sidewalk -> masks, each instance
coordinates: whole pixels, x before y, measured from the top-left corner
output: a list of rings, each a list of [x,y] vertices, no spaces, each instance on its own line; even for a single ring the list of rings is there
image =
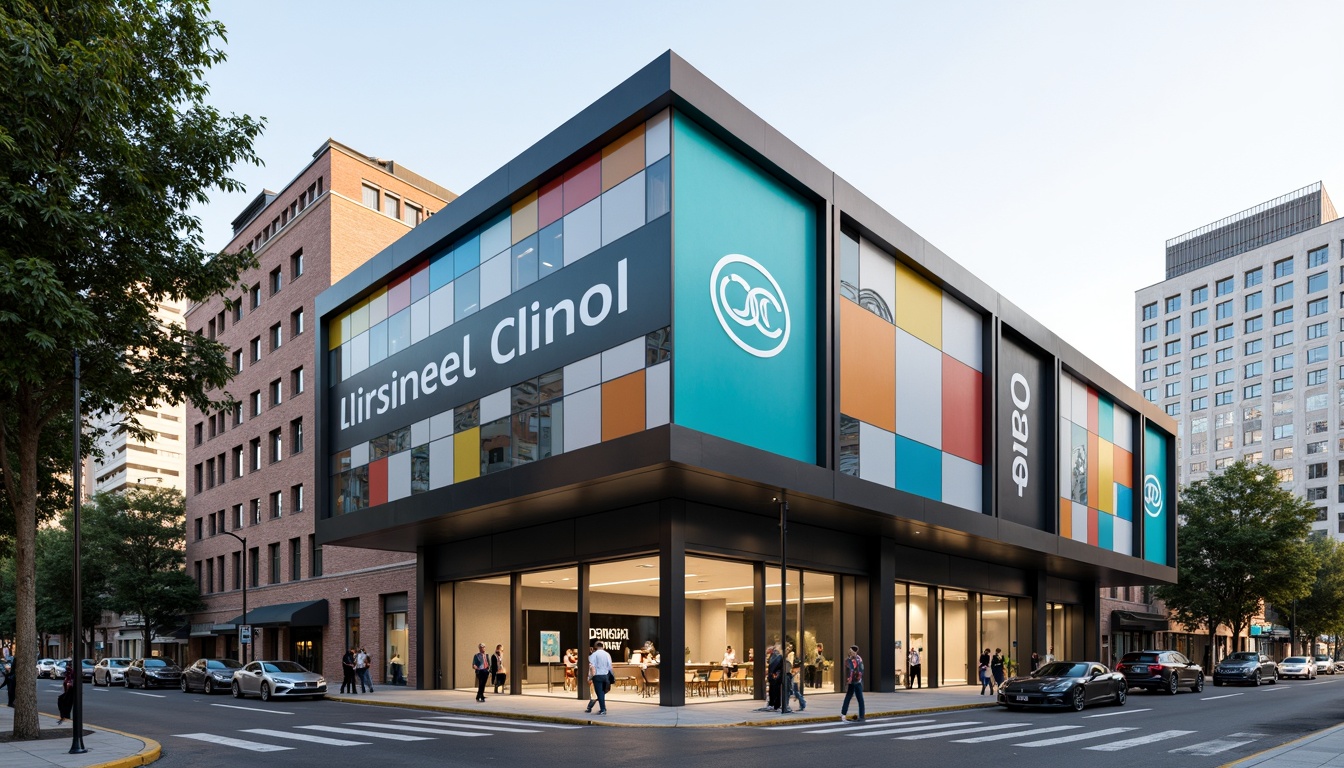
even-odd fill
[[[663,707],[628,694],[613,694],[608,700],[608,716],[600,717],[584,713],[585,702],[574,698],[539,695],[488,695],[485,703],[474,702],[474,691],[418,690],[405,687],[381,686],[371,693],[350,695],[330,694],[329,699],[352,703],[566,723],[624,727],[756,727],[788,723],[824,722],[837,720],[844,696],[832,693],[809,695],[807,709],[786,714],[759,710],[763,702],[744,698],[700,701],[681,707]],[[70,737],[23,742],[0,743],[0,768],[30,768],[46,766],[73,768],[129,768],[153,763],[160,756],[160,746],[156,741],[85,723],[85,754],[69,755]],[[980,696],[975,686],[959,686],[948,688],[865,693],[868,717],[891,716],[995,706],[990,696]],[[1267,766],[1298,768],[1321,766],[1344,768],[1344,724],[1227,765],[1240,767]],[[0,705],[0,734],[12,731],[13,710]],[[41,715],[43,731],[57,728],[55,716]],[[857,716],[857,705],[851,701],[850,717]]]
[[[53,715],[39,714],[39,724],[42,731],[61,730],[68,734],[63,738],[44,738],[39,740],[0,743],[0,768],[33,768],[49,766],[62,766],[66,768],[129,768],[150,764],[160,756],[160,745],[153,740],[91,725],[85,722],[83,742],[86,752],[82,754],[70,754],[73,733],[69,724],[57,727],[57,717]],[[13,709],[0,704],[0,733],[9,734],[13,729]]]

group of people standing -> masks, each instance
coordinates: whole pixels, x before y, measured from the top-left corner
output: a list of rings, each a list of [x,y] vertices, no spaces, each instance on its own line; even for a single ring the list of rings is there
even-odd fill
[[[476,675],[477,687],[476,701],[485,701],[484,689],[488,681],[492,685],[493,693],[500,694],[500,688],[507,684],[507,667],[502,643],[497,645],[493,654],[487,654],[485,645],[481,642],[478,646],[478,653],[473,657],[472,668]]]
[[[343,678],[340,693],[345,694],[354,694],[359,692],[368,693],[374,691],[371,673],[371,658],[365,651],[363,647],[355,648],[348,648],[342,658]]]
[[[996,648],[991,656],[990,648],[985,648],[979,659],[979,677],[981,684],[980,694],[994,694],[997,688],[1006,678],[1006,671],[1005,660],[1001,648]]]

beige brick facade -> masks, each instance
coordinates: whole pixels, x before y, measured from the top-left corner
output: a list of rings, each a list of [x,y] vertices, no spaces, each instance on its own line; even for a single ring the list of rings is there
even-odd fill
[[[328,140],[303,171],[236,232],[226,251],[252,246],[260,263],[227,298],[241,303],[237,311],[218,297],[188,310],[186,327],[217,339],[241,359],[241,370],[227,389],[241,405],[241,424],[236,413],[209,414],[186,408],[187,570],[198,580],[207,608],[191,618],[193,632],[183,662],[203,656],[237,656],[236,634],[224,625],[242,613],[242,579],[255,575],[246,588],[249,613],[268,606],[326,599],[328,614],[325,627],[261,626],[255,631],[253,657],[296,659],[338,679],[348,630],[375,660],[373,680],[383,682],[392,649],[384,648],[386,609],[404,597],[407,646],[394,649],[410,669],[415,633],[415,555],[341,547],[315,548],[314,408],[315,404],[314,297],[454,198],[451,193],[387,162],[369,158]],[[380,211],[364,205],[366,184],[375,191]],[[348,624],[347,609],[357,609],[359,620]],[[224,531],[247,539],[246,555],[239,541]]]

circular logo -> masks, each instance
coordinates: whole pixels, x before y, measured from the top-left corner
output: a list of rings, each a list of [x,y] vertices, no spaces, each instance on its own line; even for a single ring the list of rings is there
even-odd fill
[[[752,258],[739,254],[728,254],[721,258],[715,266],[710,277],[710,297],[716,315],[723,330],[741,349],[754,356],[764,358],[773,357],[783,351],[789,340],[791,325],[788,304],[781,287],[768,270]]]
[[[1145,512],[1149,517],[1156,518],[1162,514],[1163,508],[1163,494],[1161,486],[1154,475],[1145,475],[1143,494]]]

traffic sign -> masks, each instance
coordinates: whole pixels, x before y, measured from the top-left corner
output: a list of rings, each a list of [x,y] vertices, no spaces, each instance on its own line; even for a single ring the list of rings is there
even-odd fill
[[[252,639],[252,625],[241,625],[239,628],[239,643],[245,645],[250,644]]]

